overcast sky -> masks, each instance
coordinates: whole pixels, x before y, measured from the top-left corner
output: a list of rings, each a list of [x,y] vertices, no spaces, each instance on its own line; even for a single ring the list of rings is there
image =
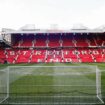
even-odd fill
[[[0,0],[0,29],[3,28],[10,28],[17,29],[26,24],[36,24],[34,25],[38,28],[49,28],[51,24],[59,24],[57,25],[61,28],[66,28],[68,29],[72,27],[74,25],[72,24],[77,24],[81,23],[88,27],[93,28],[95,28],[104,24],[105,24],[105,0]]]

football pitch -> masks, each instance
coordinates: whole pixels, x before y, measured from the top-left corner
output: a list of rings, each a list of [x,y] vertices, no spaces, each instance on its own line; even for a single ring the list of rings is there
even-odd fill
[[[94,74],[90,73],[85,74],[85,76],[81,75],[80,72],[75,76],[68,69],[63,68],[64,65],[64,67],[73,66],[98,66],[98,68],[102,71],[101,76],[101,85],[102,97],[105,103],[105,64],[103,63],[85,63],[79,64],[73,63],[75,64],[67,63],[51,63],[47,64],[26,64],[8,65],[0,65],[1,70],[2,69],[7,67],[8,66],[25,66],[25,73],[23,69],[20,73],[20,69],[18,68],[17,67],[18,72],[17,74],[13,74],[15,73],[14,71],[11,73],[10,89],[9,92],[10,92],[10,96],[8,100],[7,101],[9,100],[10,103],[18,103],[27,102],[24,104],[32,103],[36,103],[36,105],[38,105],[39,101],[41,103],[47,102],[48,104],[46,105],[51,105],[48,103],[58,102],[59,100],[59,103],[64,103],[61,105],[65,105],[64,101],[65,102],[69,104],[70,102],[73,103],[75,102],[76,104],[82,100],[82,102],[84,102],[88,103],[88,102],[92,103],[92,101],[99,103],[98,101],[99,101],[95,96],[95,88],[96,88],[94,83],[95,79],[96,79]],[[33,68],[30,66],[43,66],[43,68]],[[52,68],[57,66],[61,66],[60,71],[56,68]],[[44,69],[43,70],[44,66],[50,66],[48,67]],[[92,88],[91,86],[89,88],[89,85],[92,85],[93,84]],[[75,97],[78,96],[79,94],[79,97]],[[27,69],[31,68],[30,69],[30,70]],[[74,69],[73,72],[75,72]],[[11,76],[11,75],[15,75],[13,76]],[[76,98],[71,98],[74,97]],[[42,104],[45,105],[47,104]],[[97,104],[100,105],[102,104]],[[75,81],[77,82],[74,82]]]

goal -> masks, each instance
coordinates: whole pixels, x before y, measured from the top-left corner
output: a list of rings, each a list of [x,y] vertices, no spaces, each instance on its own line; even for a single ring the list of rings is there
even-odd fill
[[[101,95],[101,73],[99,69],[95,66],[12,66],[5,68],[6,69],[0,71],[0,103],[3,104],[24,104],[47,105],[71,105],[75,104],[79,105],[83,104],[86,105],[91,104],[89,105],[96,104],[102,104],[104,103]]]

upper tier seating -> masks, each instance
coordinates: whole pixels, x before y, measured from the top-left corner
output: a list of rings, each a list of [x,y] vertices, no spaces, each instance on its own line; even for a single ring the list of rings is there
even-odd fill
[[[90,46],[97,46],[97,44],[94,37],[92,36],[94,35],[88,35],[87,38],[89,45]]]
[[[103,39],[104,39],[103,35],[94,35],[94,39],[95,41],[97,46],[102,46],[103,44]]]
[[[22,41],[20,45],[22,47],[32,47],[32,42],[34,38],[34,35],[23,35],[22,37]]]
[[[39,34],[35,36],[34,39],[34,46],[37,47],[46,47],[46,43],[47,37],[48,36]]]
[[[30,35],[16,35],[14,41],[15,39],[15,43],[12,45],[15,47],[52,47],[50,48],[59,47],[92,47],[101,46],[105,46],[105,39],[104,35],[95,35],[89,34],[91,35],[83,34],[76,34],[74,35],[69,33],[67,34],[68,33],[64,34],[64,32],[62,35],[58,34],[54,35],[55,34],[48,34],[50,35],[45,34],[45,35],[40,33],[35,35],[28,34]]]
[[[15,35],[14,38],[15,43],[14,41],[13,43],[13,47],[18,47],[20,42],[22,38],[22,36],[20,35]]]
[[[86,35],[84,33],[83,36],[82,34],[80,38],[80,35],[75,35],[74,37],[76,44],[77,47],[88,47],[89,46],[88,42],[86,38]]]
[[[105,36],[103,35],[97,35],[96,37],[96,41],[98,46],[105,46]]]
[[[48,47],[60,47],[60,36],[56,35],[52,35],[48,36]]]
[[[61,36],[62,42],[62,46],[67,47],[71,47],[69,46],[74,47],[75,46],[73,40],[73,36],[71,35],[63,35]]]

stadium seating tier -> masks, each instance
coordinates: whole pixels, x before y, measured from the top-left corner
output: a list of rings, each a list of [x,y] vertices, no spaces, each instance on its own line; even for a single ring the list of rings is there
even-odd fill
[[[15,41],[12,44],[13,48],[10,48],[0,49],[0,62],[3,63],[6,61],[8,63],[28,63],[47,62],[47,63],[54,62],[71,62],[75,63],[88,62],[105,62],[105,48],[104,50],[105,40],[104,35],[85,35],[87,34],[82,35],[76,34],[78,35],[68,34],[55,34],[57,35],[52,34],[48,35],[39,33],[40,34],[30,35],[16,35],[14,38]]]

